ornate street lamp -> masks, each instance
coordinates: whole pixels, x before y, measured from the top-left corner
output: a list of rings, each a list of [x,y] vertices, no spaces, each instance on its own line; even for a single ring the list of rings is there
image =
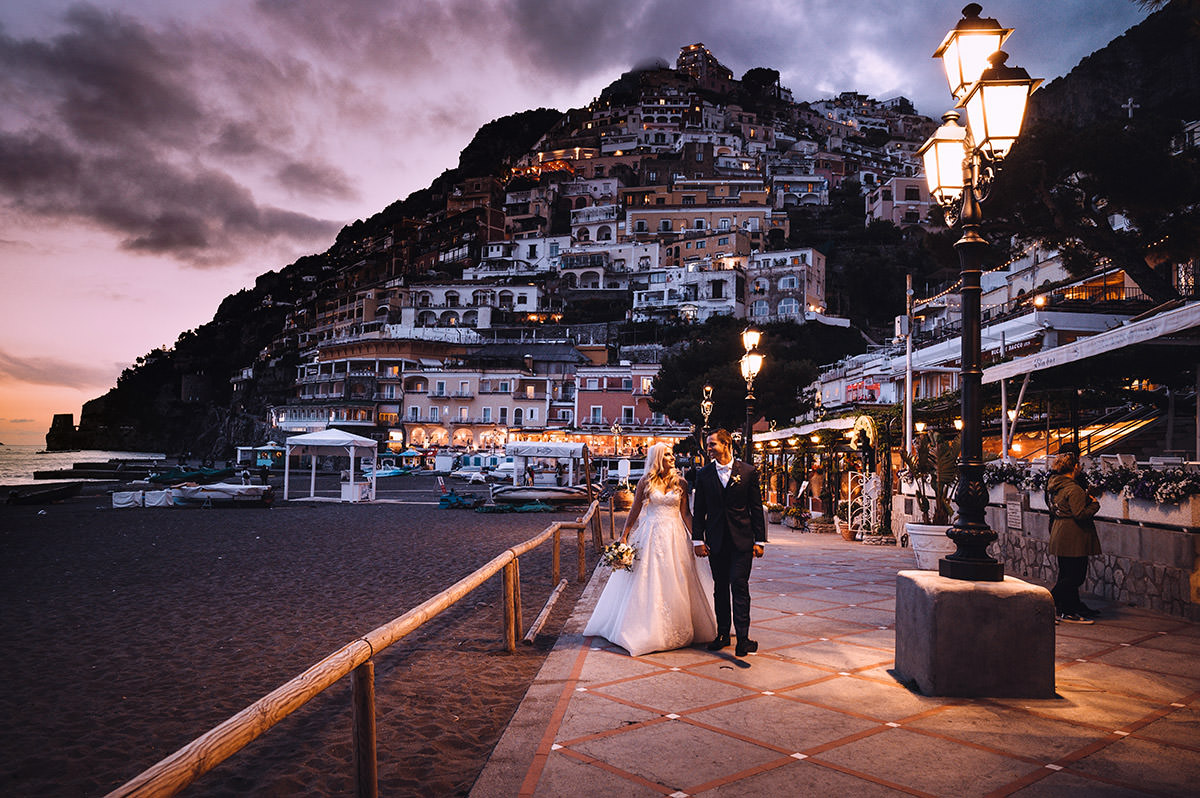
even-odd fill
[[[706,441],[709,432],[709,419],[714,407],[712,399],[713,386],[707,383],[703,388],[703,398],[700,404],[700,408],[703,419],[702,434]]]
[[[989,243],[978,233],[982,217],[981,206],[995,173],[1019,135],[1029,94],[1039,85],[1023,68],[1006,66],[1007,54],[997,49],[1011,32],[992,19],[979,17],[982,8],[973,2],[963,9],[963,18],[933,55],[942,59],[951,93],[958,101],[958,109],[943,116],[944,123],[918,152],[924,160],[930,193],[943,208],[948,226],[961,224],[962,236],[955,245],[960,257],[962,322],[960,374],[962,433],[955,502],[959,513],[947,535],[956,543],[956,551],[939,561],[939,573],[944,577],[980,581],[1003,581],[1003,565],[986,553],[987,546],[998,538],[984,520],[987,492],[983,480],[981,378],[981,284],[982,253]],[[965,115],[966,127],[960,125]]]
[[[753,463],[753,440],[752,429],[755,399],[753,392],[753,383],[761,369],[764,357],[758,352],[757,346],[761,338],[761,332],[752,328],[747,328],[742,334],[742,341],[746,352],[740,360],[740,370],[747,387],[746,404],[746,417],[743,434],[744,446],[743,452],[747,462]]]
[[[613,436],[614,456],[619,456],[619,450],[620,436],[623,431],[623,429],[619,422],[615,422],[611,425],[610,430]]]

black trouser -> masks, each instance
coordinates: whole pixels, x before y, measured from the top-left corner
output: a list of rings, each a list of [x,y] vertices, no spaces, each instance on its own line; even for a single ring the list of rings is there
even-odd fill
[[[1072,557],[1057,556],[1058,572],[1057,580],[1051,591],[1056,609],[1060,613],[1077,613],[1081,607],[1081,601],[1079,595],[1079,588],[1086,579],[1088,556]]]
[[[748,582],[754,557],[753,550],[742,552],[735,549],[727,538],[718,553],[710,554],[710,564],[714,581],[714,607],[719,635],[728,635],[732,624],[739,639],[748,639],[750,620],[750,597]]]

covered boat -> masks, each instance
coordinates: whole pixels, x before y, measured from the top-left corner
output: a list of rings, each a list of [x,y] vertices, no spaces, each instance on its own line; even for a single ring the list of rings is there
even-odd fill
[[[171,491],[174,502],[177,506],[197,505],[206,506],[270,506],[274,498],[273,488],[269,486],[226,483],[215,483],[204,485],[181,485],[173,487]]]
[[[596,494],[590,478],[590,463],[586,445],[581,443],[562,443],[514,442],[506,445],[505,454],[513,458],[512,485],[495,486],[491,490],[492,500],[499,503],[525,503],[536,502],[559,503],[586,503]],[[539,461],[545,463],[549,461],[555,463],[552,471],[538,471],[532,466]],[[577,476],[584,479],[583,484],[575,484]],[[561,477],[564,484],[557,484]]]

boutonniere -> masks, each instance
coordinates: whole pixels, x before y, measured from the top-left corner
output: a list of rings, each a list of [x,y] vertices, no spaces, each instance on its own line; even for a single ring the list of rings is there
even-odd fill
[[[731,475],[727,485],[733,485],[738,484],[741,480],[740,475],[735,473]]]

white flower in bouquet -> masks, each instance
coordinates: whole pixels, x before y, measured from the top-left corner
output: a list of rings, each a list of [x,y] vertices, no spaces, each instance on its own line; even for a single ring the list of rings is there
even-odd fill
[[[638,557],[638,549],[625,542],[615,542],[605,547],[602,552],[602,563],[615,570],[632,570],[635,561]]]

